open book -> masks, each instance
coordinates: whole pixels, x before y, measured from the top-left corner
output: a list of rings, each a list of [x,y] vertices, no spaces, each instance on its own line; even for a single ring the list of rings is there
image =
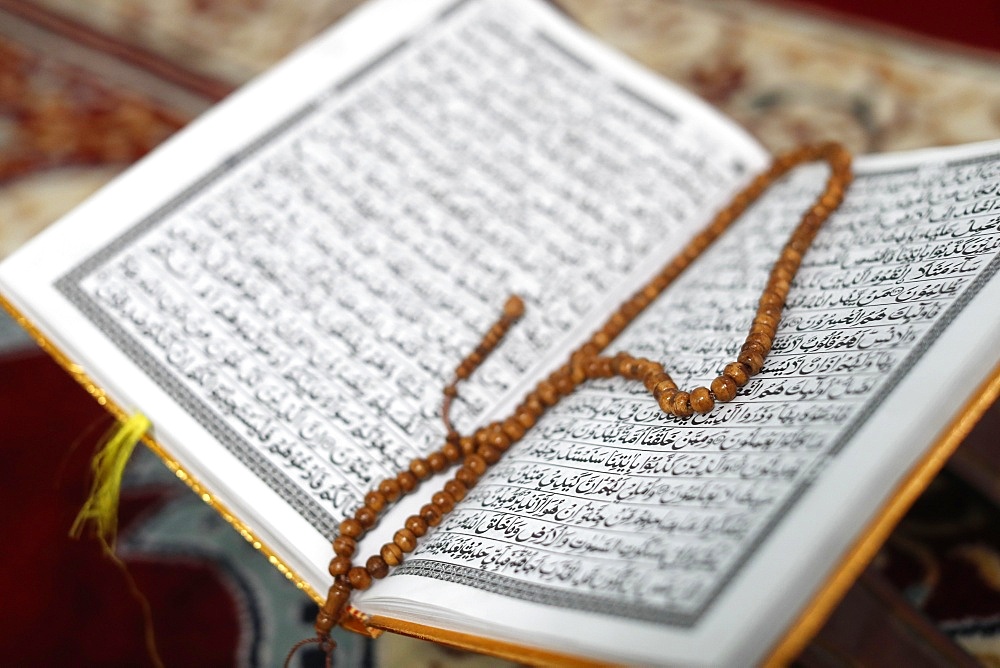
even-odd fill
[[[523,0],[382,0],[369,5],[215,108],[0,266],[1,301],[97,396],[120,412],[143,411],[154,425],[150,444],[310,595],[327,591],[331,535],[375,484],[443,443],[440,391],[513,292],[525,299],[527,313],[461,391],[451,415],[462,433],[505,415],[685,243],[769,160],[759,144],[712,109],[588,38],[545,4]],[[1000,389],[1000,143],[860,159],[848,198],[817,236],[792,287],[774,348],[763,369],[733,401],[687,421],[665,416],[642,385],[617,378],[588,383],[548,412],[394,572],[352,601],[370,627],[394,630],[532,661],[559,660],[716,665],[787,659],[804,644],[904,510]],[[826,179],[825,165],[796,169],[699,258],[610,347],[660,361],[681,387],[705,385],[737,354],[778,251]],[[404,500],[359,547],[359,558],[374,554],[425,498]]]

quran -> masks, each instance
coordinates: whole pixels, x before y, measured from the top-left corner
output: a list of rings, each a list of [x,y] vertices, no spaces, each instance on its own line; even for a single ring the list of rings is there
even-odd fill
[[[459,391],[450,415],[461,434],[504,416],[711,220],[715,212],[770,162],[755,139],[703,103],[592,40],[545,4],[520,0],[381,0],[366,6],[201,118],[0,265],[0,300],[96,396],[122,415],[140,410],[152,420],[151,447],[307,593],[320,599],[330,584],[331,539],[373,486],[444,442],[440,399],[457,363],[474,348],[511,292],[523,297],[526,313]],[[589,381],[548,411],[390,575],[350,601],[358,623],[533,662],[557,661],[729,665],[791,659],[1000,388],[1000,142],[856,159],[848,196],[805,253],[764,368],[729,402],[684,420],[664,414],[642,384],[615,378]],[[737,354],[781,245],[824,185],[828,169],[819,163],[798,168],[768,192],[665,290],[609,347],[661,362],[681,387],[705,385]],[[358,557],[371,556],[426,499],[406,497],[360,544]]]

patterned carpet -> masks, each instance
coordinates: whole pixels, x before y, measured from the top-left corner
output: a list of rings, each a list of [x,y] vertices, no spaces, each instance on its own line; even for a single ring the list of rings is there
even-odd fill
[[[10,252],[216,101],[349,10],[354,1],[148,0],[0,0],[0,258]],[[915,42],[765,4],[746,2],[558,0],[557,5],[601,38],[715,104],[774,150],[822,138],[837,138],[861,153],[1000,137],[1000,68],[994,56]],[[139,608],[122,584],[121,574],[90,544],[65,540],[66,529],[83,496],[87,455],[108,422],[102,411],[10,323],[0,317],[0,436],[7,462],[0,476],[0,504],[17,511],[0,520],[0,530],[12,546],[0,558],[0,598],[13,613],[0,634],[0,654],[7,665],[148,665]],[[844,661],[947,665],[967,660],[947,639],[952,638],[984,664],[1000,666],[1000,455],[998,411],[995,407],[946,472],[927,492],[803,658],[806,665],[843,665]],[[119,551],[152,606],[158,645],[167,665],[274,665],[293,641],[308,634],[313,606],[150,455],[137,456],[126,478]],[[397,637],[372,642],[345,637],[344,665],[496,665],[495,661]],[[319,656],[304,654],[302,665],[318,665]],[[861,609],[878,612],[862,624]]]

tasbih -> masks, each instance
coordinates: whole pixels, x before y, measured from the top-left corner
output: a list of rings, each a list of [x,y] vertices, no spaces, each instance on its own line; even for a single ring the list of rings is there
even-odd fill
[[[470,436],[457,433],[448,416],[460,382],[470,377],[524,312],[524,304],[518,296],[509,297],[501,316],[478,345],[457,367],[452,382],[445,387],[442,414],[446,430],[444,446],[428,455],[411,460],[407,470],[384,480],[366,494],[363,505],[339,524],[329,568],[333,582],[315,621],[316,637],[297,642],[286,659],[286,668],[294,652],[304,644],[317,643],[326,654],[326,665],[331,666],[335,644],[329,633],[345,613],[352,590],[367,590],[374,580],[386,577],[417,545],[418,539],[443,519],[511,445],[520,440],[546,411],[588,380],[618,376],[643,383],[664,413],[680,418],[711,412],[717,402],[728,402],[762,368],[773,343],[790,286],[820,226],[841,203],[852,178],[850,153],[838,143],[827,143],[797,148],[781,155],[738,194],[656,276],[617,309],[600,328],[556,370],[529,392],[508,418],[476,429]],[[773,265],[747,336],[735,361],[728,363],[708,387],[701,386],[688,391],[680,390],[660,363],[621,352],[609,357],[600,355],[639,314],[780,177],[799,164],[824,159],[831,169],[824,191],[806,211]],[[402,497],[415,491],[422,482],[457,465],[455,475],[414,515],[362,566],[353,564],[358,542],[378,521],[381,514]]]

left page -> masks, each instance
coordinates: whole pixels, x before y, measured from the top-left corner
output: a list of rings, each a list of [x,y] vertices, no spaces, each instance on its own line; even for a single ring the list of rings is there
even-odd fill
[[[765,162],[755,142],[711,110],[595,44],[543,5],[524,2],[388,2],[372,4],[201,119],[0,267],[0,289],[10,304],[126,411],[141,410],[152,419],[155,440],[314,591],[326,591],[330,536],[372,486],[442,443],[441,389],[514,291],[527,302],[528,314],[464,391],[453,415],[463,431],[509,409],[531,383],[580,342],[622,297],[683,245],[736,186]]]

